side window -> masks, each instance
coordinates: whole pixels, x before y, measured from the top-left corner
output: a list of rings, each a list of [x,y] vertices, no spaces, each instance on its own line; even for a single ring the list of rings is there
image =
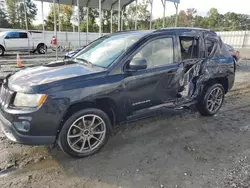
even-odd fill
[[[15,39],[19,38],[19,33],[17,32],[9,32],[6,36],[6,38],[11,39]]]
[[[199,50],[198,48],[199,40],[193,37],[179,37],[180,42],[181,52],[182,60],[198,58],[199,56]]]
[[[133,58],[139,59],[143,59],[147,61],[147,68],[151,68],[164,65],[172,64],[173,62],[173,39],[171,38],[160,38],[162,39],[157,39],[153,41],[150,42],[143,47]]]
[[[215,45],[215,42],[211,40],[207,39],[206,40],[206,44],[207,56],[209,57],[211,54]]]
[[[219,43],[217,40],[213,39],[206,38],[208,39],[205,40],[206,46],[207,56],[210,57],[214,56],[218,56],[219,58],[220,54],[220,50]]]
[[[20,31],[19,36],[19,38],[26,39],[24,38],[28,38],[27,33],[21,33]]]

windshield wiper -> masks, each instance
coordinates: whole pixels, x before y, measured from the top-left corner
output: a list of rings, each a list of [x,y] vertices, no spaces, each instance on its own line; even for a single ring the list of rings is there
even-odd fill
[[[93,64],[87,60],[82,58],[76,58],[76,60],[79,60],[83,62],[92,66],[93,66]]]
[[[84,62],[86,64],[88,64],[92,66],[92,67],[96,66],[94,67],[99,67],[104,69],[107,68],[96,64],[94,64],[87,60],[82,58],[74,58],[77,60]]]

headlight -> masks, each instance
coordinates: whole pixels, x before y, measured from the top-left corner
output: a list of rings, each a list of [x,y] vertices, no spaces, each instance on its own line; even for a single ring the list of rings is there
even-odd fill
[[[46,97],[46,95],[44,94],[31,94],[17,93],[14,100],[14,106],[21,107],[37,107],[41,105],[44,101]]]

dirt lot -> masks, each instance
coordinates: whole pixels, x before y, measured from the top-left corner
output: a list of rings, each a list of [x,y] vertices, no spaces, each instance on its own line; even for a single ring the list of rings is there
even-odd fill
[[[237,73],[235,86],[231,92],[227,94],[224,106],[216,116],[212,117],[201,117],[198,113],[190,111],[170,111],[163,115],[122,126],[117,130],[115,135],[110,140],[105,148],[98,154],[89,158],[83,159],[74,159],[69,157],[64,154],[57,148],[51,150],[47,147],[35,147],[23,146],[12,143],[6,139],[2,133],[0,135],[0,188],[8,187],[19,188],[23,187],[54,188],[67,188],[71,187],[88,188],[138,188],[150,188],[165,187],[174,188],[220,188],[224,187],[243,188],[250,188],[250,125],[250,62],[242,61]]]

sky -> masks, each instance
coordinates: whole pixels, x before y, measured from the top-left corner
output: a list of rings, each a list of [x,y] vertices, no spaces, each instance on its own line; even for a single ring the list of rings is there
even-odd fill
[[[239,0],[235,1],[231,0],[180,0],[179,9],[180,10],[185,10],[188,8],[193,8],[197,9],[197,14],[203,16],[205,16],[209,9],[214,7],[218,9],[219,13],[223,14],[227,12],[233,12],[237,13],[248,14],[250,15],[250,1],[248,0]],[[153,6],[153,19],[164,16],[163,15],[163,9],[161,0],[152,0],[154,1]],[[38,9],[38,15],[37,13],[35,24],[37,24],[42,23],[42,19],[41,2],[34,1],[37,5]],[[175,7],[173,3],[171,2],[167,2],[166,5],[166,16],[170,15],[175,14]],[[48,3],[44,3],[44,13],[45,19],[48,14],[49,10],[49,5]]]

